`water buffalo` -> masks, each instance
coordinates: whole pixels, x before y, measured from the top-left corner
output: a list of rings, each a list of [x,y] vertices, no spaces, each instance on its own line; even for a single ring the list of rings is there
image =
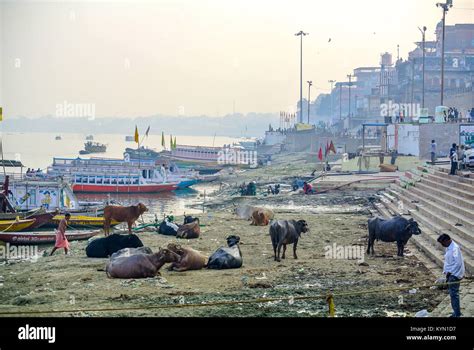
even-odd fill
[[[143,203],[138,203],[140,204],[127,207],[111,205],[106,206],[104,209],[104,231],[106,236],[110,235],[109,234],[110,226],[112,220],[120,222],[127,222],[128,226],[128,230],[130,234],[132,233],[131,229],[133,224],[144,212],[148,211],[147,207]]]
[[[144,247],[134,248],[124,248],[114,253],[110,256],[110,260],[112,260],[117,259],[117,258],[126,256],[126,257],[138,254],[153,254],[153,251],[148,247],[142,246]]]
[[[179,226],[174,223],[169,221],[166,218],[160,225],[158,231],[158,233],[165,235],[172,236],[176,236],[177,232],[178,232]]]
[[[112,260],[107,264],[106,269],[107,276],[110,278],[141,278],[154,277],[160,274],[159,269],[166,263],[179,261],[179,256],[175,253],[167,249],[160,249],[159,252],[152,254],[138,254],[130,256],[123,256],[116,259]]]
[[[242,266],[243,262],[242,256],[239,245],[240,237],[232,235],[232,236],[227,237],[227,241],[228,247],[221,247],[215,252],[211,255],[209,259],[207,264],[207,268],[214,269],[224,269],[239,268]]]
[[[134,248],[143,247],[143,244],[139,238],[135,234],[129,235],[112,234],[106,237],[94,239],[87,245],[86,250],[86,255],[89,257],[101,258],[105,258],[110,256],[114,253],[124,248]]]
[[[198,218],[195,218],[193,222],[185,224],[180,226],[176,234],[177,239],[178,238],[185,238],[190,239],[195,238],[199,238],[200,232],[200,223]]]
[[[197,220],[199,221],[199,218],[191,216],[192,215],[185,215],[183,224],[188,224],[193,222]]]
[[[280,261],[280,254],[281,246],[283,246],[283,253],[281,258],[285,260],[286,244],[293,244],[293,254],[295,259],[297,259],[296,251],[297,247],[298,240],[302,233],[310,231],[305,220],[278,220],[273,222],[270,226],[270,235],[273,247],[274,253],[274,261]]]
[[[175,271],[197,270],[201,269],[206,266],[207,256],[202,255],[201,253],[193,249],[188,247],[184,247],[178,244],[174,243],[169,243],[167,248],[180,256],[180,260],[171,264],[169,269]]]
[[[403,256],[404,247],[412,235],[417,235],[421,233],[421,231],[418,226],[417,222],[412,219],[408,219],[398,216],[391,219],[383,219],[378,217],[369,219],[368,222],[368,228],[369,234],[368,241],[367,254],[374,253],[374,240],[380,240],[384,242],[397,242],[397,249],[398,247],[397,256]]]

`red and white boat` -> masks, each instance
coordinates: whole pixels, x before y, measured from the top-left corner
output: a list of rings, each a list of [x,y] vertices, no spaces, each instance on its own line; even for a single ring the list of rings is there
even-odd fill
[[[0,241],[16,245],[27,245],[44,244],[48,244],[55,243],[56,236],[55,232],[0,232]],[[85,240],[97,235],[103,232],[102,230],[86,231],[83,230],[79,231],[66,231],[66,237],[68,241],[79,240]]]
[[[181,180],[167,175],[163,169],[157,167],[154,160],[137,160],[123,159],[95,158],[86,159],[76,158],[53,158],[53,164],[48,169],[48,176],[60,176],[70,181],[73,192],[92,193],[152,193],[176,190]]]

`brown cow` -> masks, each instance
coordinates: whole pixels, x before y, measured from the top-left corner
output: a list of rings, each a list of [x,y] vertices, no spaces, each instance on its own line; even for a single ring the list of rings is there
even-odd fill
[[[104,208],[104,228],[105,236],[109,236],[110,225],[112,220],[120,222],[127,222],[130,235],[132,233],[131,229],[133,224],[144,212],[148,211],[147,207],[144,204],[140,203],[138,205],[126,207],[120,206],[109,205]]]
[[[177,271],[179,272],[189,270],[198,270],[206,267],[208,257],[203,255],[199,252],[191,248],[187,247],[183,247],[180,245],[175,243],[171,243],[167,245],[167,249],[179,255],[181,259],[177,262],[173,262],[169,268],[169,270]]]
[[[269,224],[270,220],[270,214],[268,210],[258,209],[253,211],[252,216],[252,220],[251,225],[260,226],[265,226]]]
[[[187,238],[185,239],[199,238],[200,232],[200,223],[198,218],[196,218],[193,222],[185,224],[180,226],[176,234],[177,239],[178,238]]]

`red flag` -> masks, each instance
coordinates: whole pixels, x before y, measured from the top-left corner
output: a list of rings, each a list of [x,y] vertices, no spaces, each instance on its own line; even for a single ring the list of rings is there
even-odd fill
[[[329,148],[330,151],[334,152],[335,155],[337,152],[334,145],[332,140],[331,140]]]
[[[321,145],[318,153],[318,158],[321,162],[323,160],[323,156],[322,151]]]

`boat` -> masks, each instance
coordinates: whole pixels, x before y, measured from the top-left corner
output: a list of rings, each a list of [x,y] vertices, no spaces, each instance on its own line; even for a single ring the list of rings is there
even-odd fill
[[[129,142],[133,142],[135,141],[135,137],[133,136],[128,135],[126,136],[125,137],[125,141]]]
[[[161,155],[160,153],[155,150],[154,150],[143,146],[141,147],[137,149],[127,147],[125,150],[124,154],[124,158],[135,160],[149,159],[156,160],[160,159]]]
[[[59,135],[58,134],[55,138],[55,140],[62,140],[62,137]]]
[[[84,144],[84,150],[82,150],[78,153],[83,154],[98,153],[102,153],[106,152],[107,147],[105,144],[101,144],[97,142],[96,142],[89,141]]]
[[[15,220],[18,216],[18,218],[27,220],[28,219],[33,219],[36,221],[26,229],[30,230],[37,229],[47,224],[57,213],[55,212],[46,212],[42,207],[38,210],[23,212],[18,212],[0,213],[0,220]]]
[[[101,228],[104,226],[104,218],[102,217],[80,216],[78,215],[72,215],[68,221],[68,226],[77,229],[86,228],[84,229]],[[46,224],[42,227],[54,227],[54,228],[58,227],[60,220],[64,219],[64,215],[56,215]],[[111,226],[115,226],[119,224],[119,222],[112,219]]]
[[[87,135],[86,138],[86,140],[90,141],[94,140],[94,139],[93,135]]]
[[[162,169],[156,165],[154,160],[137,160],[102,158],[92,158],[88,159],[76,158],[53,158],[53,163],[48,169],[48,174],[66,179],[71,183],[72,190],[77,193],[154,193],[172,191],[178,188],[178,184],[187,178],[184,176],[168,176],[166,169]]]
[[[27,219],[23,220],[19,219],[17,220],[1,220],[0,223],[0,232],[18,232],[26,229],[33,225],[35,221],[35,219]]]
[[[55,243],[56,237],[55,232],[22,232],[12,233],[0,232],[0,241],[12,244],[19,245],[51,244]],[[83,230],[81,231],[66,231],[66,237],[68,241],[85,240],[95,236],[103,232],[102,230],[85,231]]]

